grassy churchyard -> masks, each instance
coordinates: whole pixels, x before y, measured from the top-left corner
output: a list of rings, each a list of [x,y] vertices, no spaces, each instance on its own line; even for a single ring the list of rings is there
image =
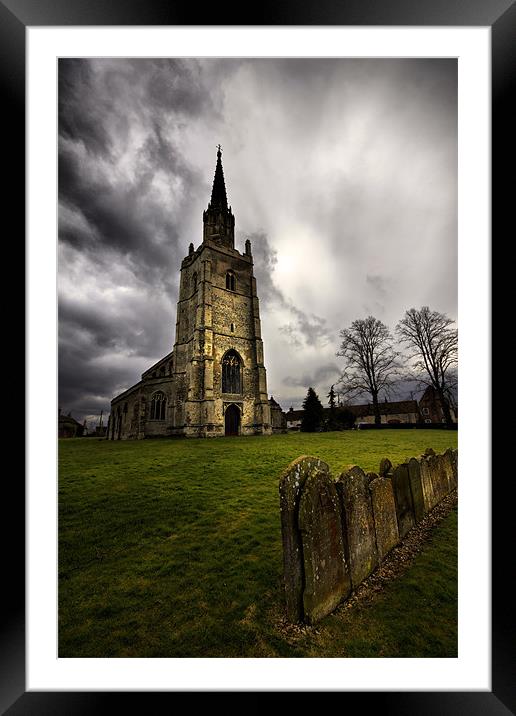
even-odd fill
[[[457,513],[454,509],[433,531],[430,540],[401,577],[391,582],[371,602],[335,612],[313,628],[291,630],[283,625],[282,551],[279,514],[278,477],[290,461],[302,454],[314,455],[328,462],[335,477],[350,463],[375,472],[382,457],[389,457],[394,464],[421,453],[429,445],[439,452],[457,445],[457,432],[443,430],[374,430],[310,434],[300,433],[262,437],[174,440],[110,441],[88,438],[59,441],[59,657],[452,657],[457,655]]]

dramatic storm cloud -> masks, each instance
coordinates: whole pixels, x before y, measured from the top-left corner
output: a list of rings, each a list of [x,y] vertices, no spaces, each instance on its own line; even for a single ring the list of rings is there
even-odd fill
[[[456,318],[457,294],[457,69],[455,60],[262,59],[258,60],[64,59],[59,64],[59,403],[79,419],[95,420],[114,395],[138,381],[141,372],[173,348],[180,263],[192,241],[197,247],[202,239],[202,212],[209,201],[217,143],[221,141],[228,198],[236,217],[236,247],[242,250],[246,237],[251,239],[259,294],[269,393],[285,408],[299,407],[310,384],[323,400],[340,373],[339,330],[372,313],[393,328],[406,309],[426,305]]]

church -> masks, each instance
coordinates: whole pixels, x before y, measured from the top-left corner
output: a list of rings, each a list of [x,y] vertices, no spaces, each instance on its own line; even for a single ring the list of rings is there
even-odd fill
[[[204,437],[267,434],[282,430],[286,423],[280,407],[273,399],[268,400],[267,387],[256,280],[254,276],[251,242],[246,240],[244,254],[234,247],[235,218],[228,203],[221,157],[222,153],[219,144],[211,199],[203,215],[203,241],[196,249],[191,242],[188,254],[181,263],[174,349],[143,373],[139,382],[112,400],[106,439],[138,439],[163,436]]]

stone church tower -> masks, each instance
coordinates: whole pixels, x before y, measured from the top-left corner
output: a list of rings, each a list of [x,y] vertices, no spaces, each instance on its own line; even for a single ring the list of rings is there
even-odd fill
[[[139,383],[113,399],[107,437],[111,439],[122,439],[180,435],[198,437],[263,434],[271,434],[271,407],[268,400],[257,292],[250,241],[245,241],[245,253],[240,253],[234,246],[235,218],[228,203],[219,145],[211,198],[203,217],[203,240],[196,250],[191,243],[188,255],[182,260],[177,311],[174,350],[143,373]]]

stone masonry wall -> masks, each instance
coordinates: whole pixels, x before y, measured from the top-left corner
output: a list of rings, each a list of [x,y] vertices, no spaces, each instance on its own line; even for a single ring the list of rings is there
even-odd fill
[[[280,477],[279,486],[286,612],[289,621],[313,624],[330,613],[357,588],[360,583],[370,575],[389,553],[428,512],[457,487],[458,450],[450,449],[437,456],[431,448],[425,454],[395,467],[385,457],[380,464],[379,473],[364,473],[359,466],[350,466],[334,480],[330,474],[328,465],[317,457],[302,456],[293,461]]]

